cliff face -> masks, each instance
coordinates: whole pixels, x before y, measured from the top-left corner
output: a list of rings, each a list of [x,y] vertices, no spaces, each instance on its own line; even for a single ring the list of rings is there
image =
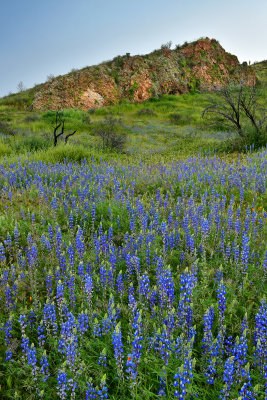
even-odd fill
[[[226,52],[215,39],[205,38],[183,46],[175,50],[171,50],[167,48],[158,50],[145,56],[118,56],[109,62],[75,71],[63,76],[54,78],[39,87],[35,94],[33,104],[33,109],[56,109],[78,107],[85,110],[118,103],[121,99],[128,99],[138,103],[155,96],[166,94],[181,94],[197,88],[201,90],[210,90],[223,85],[230,79],[237,80],[244,79],[247,85],[254,85],[256,81],[256,76],[252,69],[246,65],[240,65],[237,57]]]

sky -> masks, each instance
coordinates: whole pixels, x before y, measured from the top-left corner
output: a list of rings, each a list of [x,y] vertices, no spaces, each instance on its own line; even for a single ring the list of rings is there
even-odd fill
[[[226,51],[236,55],[240,62],[246,61],[251,63],[267,59],[267,0],[162,0],[94,0],[0,0],[0,97],[18,91],[17,86],[21,80],[27,89],[47,80],[48,75],[61,75],[69,72],[74,68],[78,69],[112,59],[118,55],[131,54],[146,54],[161,47],[162,44],[172,41],[173,46],[195,40],[201,37],[208,37],[217,39]]]

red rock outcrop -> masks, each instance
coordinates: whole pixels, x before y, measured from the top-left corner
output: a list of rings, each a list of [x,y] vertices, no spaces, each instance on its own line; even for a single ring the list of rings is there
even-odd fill
[[[125,98],[135,102],[142,102],[153,96],[165,94],[178,94],[197,89],[204,90],[211,90],[215,87],[224,85],[230,80],[245,80],[247,85],[255,85],[256,77],[252,69],[245,65],[240,65],[237,57],[226,52],[215,39],[205,38],[185,45],[175,50],[163,48],[145,56],[132,56],[128,54],[114,58],[112,61],[89,67],[52,79],[44,84],[39,85],[34,97],[33,108],[38,109],[57,109],[77,107],[85,110],[115,104]]]

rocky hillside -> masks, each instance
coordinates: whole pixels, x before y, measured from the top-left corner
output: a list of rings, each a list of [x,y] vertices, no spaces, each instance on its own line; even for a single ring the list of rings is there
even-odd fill
[[[51,79],[47,82],[30,90],[30,108],[38,110],[70,108],[77,107],[85,110],[117,103],[123,99],[127,99],[136,102],[141,102],[155,96],[166,94],[182,94],[196,89],[203,90],[211,90],[226,83],[230,79],[244,79],[248,85],[254,85],[256,81],[255,71],[245,63],[240,64],[236,56],[226,52],[215,39],[203,38],[191,43],[186,43],[182,46],[177,46],[175,50],[170,50],[167,45],[147,55],[141,56],[132,56],[128,53],[123,56],[119,56],[110,61],[94,66],[88,67]]]

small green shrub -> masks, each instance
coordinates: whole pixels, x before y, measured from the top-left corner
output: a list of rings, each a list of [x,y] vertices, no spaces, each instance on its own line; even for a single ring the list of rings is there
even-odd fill
[[[16,132],[15,131],[7,122],[1,121],[0,122],[0,133],[2,133],[6,135],[11,136],[15,135]]]
[[[17,152],[21,153],[26,152],[35,152],[41,150],[47,149],[51,146],[52,142],[52,141],[48,140],[48,138],[40,136],[29,136],[27,137],[23,137],[19,138],[12,144],[12,148]]]
[[[188,115],[185,116],[178,113],[171,113],[170,115],[169,113],[169,118],[170,122],[176,125],[182,126],[187,125],[189,125],[191,122],[191,117]]]
[[[121,119],[117,119],[112,116],[106,116],[97,126],[94,130],[95,135],[101,138],[103,149],[108,149],[118,151],[122,151],[125,147],[127,136],[123,131],[123,127]]]
[[[69,144],[66,146],[62,144],[63,145],[59,145],[56,147],[50,148],[49,150],[44,153],[39,153],[39,158],[51,163],[64,162],[65,159],[77,162],[83,161],[82,160],[90,157],[90,152],[87,150],[82,146],[74,146]]]
[[[141,116],[156,116],[157,114],[152,110],[148,108],[144,108],[140,110],[136,113],[136,115]]]
[[[7,145],[5,143],[1,143],[0,141],[0,158],[3,157],[8,156],[12,153],[12,149]]]
[[[267,131],[261,131],[260,134],[254,130],[252,129],[247,129],[245,132],[243,137],[238,136],[234,138],[228,139],[225,140],[222,144],[220,148],[221,150],[226,152],[228,153],[239,152],[243,152],[250,148],[254,150],[256,150],[266,146],[267,144]]]
[[[87,113],[86,113],[82,115],[82,122],[89,125],[91,122],[90,115]]]
[[[26,122],[34,122],[39,120],[40,118],[41,117],[37,114],[29,114],[31,115],[27,115],[24,120]]]
[[[94,115],[95,114],[95,110],[93,107],[92,109],[88,109],[87,112],[89,115]]]

